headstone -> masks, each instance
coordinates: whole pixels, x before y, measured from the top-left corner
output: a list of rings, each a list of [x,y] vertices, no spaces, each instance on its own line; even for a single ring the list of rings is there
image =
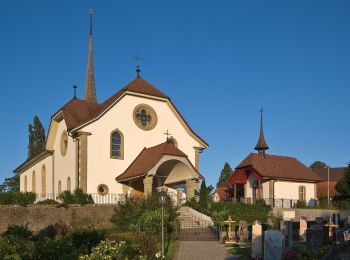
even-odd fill
[[[316,225],[318,225],[322,227],[323,225],[323,218],[321,217],[316,217]]]
[[[349,230],[347,231],[346,231],[343,233],[344,237],[344,241],[347,242],[345,241],[350,241],[350,230]]]
[[[283,220],[293,220],[295,217],[295,211],[284,211],[283,210],[282,215]]]
[[[239,221],[239,226],[237,234],[239,239],[239,243],[246,243],[248,240],[248,226],[246,221],[242,220]]]
[[[350,216],[348,216],[347,221],[347,225],[349,225],[350,227]]]
[[[281,221],[280,225],[280,229],[282,232],[284,242],[283,245],[283,252],[288,246],[288,248],[292,247],[293,241],[293,222],[291,221]]]
[[[264,260],[271,260],[282,259],[282,233],[281,231],[273,230],[268,230],[264,232]]]
[[[306,238],[307,221],[307,218],[304,216],[302,216],[301,218],[300,216],[300,220],[299,237],[303,240],[307,239]]]
[[[336,244],[341,244],[345,242],[346,241],[345,238],[344,234],[350,230],[350,228],[348,227],[344,227],[344,228],[336,230],[335,233]]]
[[[262,255],[262,225],[257,221],[256,220],[253,226],[252,224],[252,241],[251,254],[251,258],[256,259],[260,259]]]
[[[318,226],[315,227],[306,229],[306,248],[309,249],[317,248],[322,246],[325,242],[325,232],[323,228]]]
[[[337,225],[338,225],[339,228],[340,222],[340,214],[339,213],[335,213],[334,215],[333,213],[333,223]]]

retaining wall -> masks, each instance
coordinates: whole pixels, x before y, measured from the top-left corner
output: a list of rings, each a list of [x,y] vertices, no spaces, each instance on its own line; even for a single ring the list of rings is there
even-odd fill
[[[18,224],[16,225],[27,224],[29,229],[35,232],[44,228],[51,224],[54,225],[57,223],[63,223],[69,227],[77,228],[88,227],[93,227],[106,228],[111,227],[110,218],[113,214],[114,205],[103,205],[91,204],[82,206],[78,205],[69,205],[67,208],[63,207],[57,207],[57,205],[28,205],[27,207],[23,207],[15,205],[0,205],[0,233],[4,232],[9,225]]]

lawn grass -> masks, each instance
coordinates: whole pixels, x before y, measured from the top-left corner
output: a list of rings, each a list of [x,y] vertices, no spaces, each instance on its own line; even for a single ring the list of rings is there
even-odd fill
[[[238,259],[251,259],[251,245],[249,244],[229,244],[224,246],[228,248],[228,253],[232,255],[240,255],[242,256]]]

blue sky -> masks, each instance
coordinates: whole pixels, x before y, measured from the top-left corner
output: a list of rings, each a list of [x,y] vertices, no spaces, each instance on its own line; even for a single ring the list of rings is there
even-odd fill
[[[94,8],[94,55],[95,77],[98,99],[100,103],[135,78],[135,63],[131,58],[138,50],[143,58],[141,75],[170,97],[196,132],[211,145],[201,156],[201,171],[209,184],[215,184],[226,160],[233,168],[254,149],[259,133],[259,108],[264,107],[264,119],[265,135],[271,154],[294,156],[307,165],[316,160],[322,160],[332,166],[345,166],[350,160],[350,116],[350,1],[145,1],[3,1],[1,5],[0,28],[1,33],[0,50],[0,77],[1,99],[0,106],[2,147],[0,151],[0,181],[12,175],[12,171],[26,159],[28,138],[27,127],[37,114],[47,130],[50,116],[72,97],[72,84],[78,84],[78,95],[82,98],[86,72],[89,24],[88,7]]]

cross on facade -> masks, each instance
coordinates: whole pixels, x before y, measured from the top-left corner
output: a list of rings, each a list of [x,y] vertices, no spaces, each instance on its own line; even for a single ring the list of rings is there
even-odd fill
[[[163,134],[167,136],[167,142],[169,140],[169,136],[171,136],[171,135],[167,129],[166,132]]]
[[[136,61],[136,65],[137,69],[136,70],[138,79],[140,76],[140,72],[141,72],[139,64],[139,61],[144,60],[141,56],[140,57],[138,52],[137,51],[136,56],[131,57]]]

